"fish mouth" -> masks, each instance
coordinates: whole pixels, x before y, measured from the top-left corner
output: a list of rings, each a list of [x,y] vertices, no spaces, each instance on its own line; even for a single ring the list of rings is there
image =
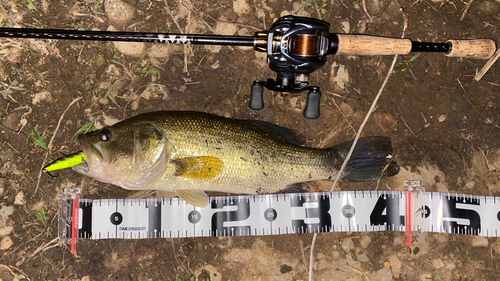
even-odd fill
[[[87,161],[79,165],[84,168],[88,171],[89,167],[88,162],[92,167],[92,162],[98,161],[102,167],[106,168],[109,164],[111,160],[111,156],[108,150],[104,147],[98,144],[99,143],[87,142],[87,141],[83,134],[78,137],[83,152],[86,157]]]

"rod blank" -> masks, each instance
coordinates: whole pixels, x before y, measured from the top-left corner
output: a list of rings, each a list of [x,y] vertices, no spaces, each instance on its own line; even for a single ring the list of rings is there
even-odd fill
[[[253,47],[259,51],[267,51],[267,32],[261,32],[253,36],[200,35],[190,34],[160,33],[124,32],[110,31],[88,31],[51,29],[0,28],[0,37],[21,38],[50,39],[77,40],[109,41],[142,42],[178,44],[222,45],[243,46]],[[488,39],[460,40],[449,40],[445,43],[417,42],[406,39],[394,38],[366,35],[336,34],[331,34],[325,37],[338,42],[331,42],[334,49],[330,48],[330,53],[346,55],[384,55],[407,54],[411,52],[443,52],[449,57],[458,57],[482,59],[488,59],[492,57],[496,49],[495,41]]]

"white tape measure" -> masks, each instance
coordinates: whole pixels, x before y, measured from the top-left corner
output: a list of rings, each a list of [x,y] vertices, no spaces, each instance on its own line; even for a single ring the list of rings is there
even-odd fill
[[[203,208],[195,207],[178,198],[120,199],[101,199],[95,200],[78,198],[79,189],[65,189],[59,202],[59,239],[65,244],[70,245],[73,253],[77,239],[117,239],[167,238],[279,235],[295,233],[333,232],[404,231],[407,235],[407,244],[411,245],[412,235],[426,231],[497,237],[500,229],[500,198],[448,193],[425,193],[420,181],[406,181],[404,191],[347,191],[329,192],[211,197],[209,205]]]

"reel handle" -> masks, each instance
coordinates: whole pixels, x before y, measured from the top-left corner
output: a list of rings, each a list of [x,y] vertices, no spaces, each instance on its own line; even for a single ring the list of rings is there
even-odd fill
[[[250,109],[256,110],[260,110],[264,108],[263,95],[263,85],[258,81],[254,81],[251,87],[251,94],[249,104]]]
[[[319,89],[319,87],[313,86],[312,86],[307,95],[307,99],[305,108],[303,112],[303,116],[308,119],[318,119],[320,115],[320,105],[321,93]]]

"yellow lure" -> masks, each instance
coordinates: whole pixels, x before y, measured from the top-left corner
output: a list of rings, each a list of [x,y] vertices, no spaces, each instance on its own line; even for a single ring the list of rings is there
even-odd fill
[[[62,157],[56,160],[43,168],[43,172],[53,177],[50,173],[50,172],[67,168],[77,165],[85,161],[86,160],[85,156],[82,152],[78,152],[68,156]]]

